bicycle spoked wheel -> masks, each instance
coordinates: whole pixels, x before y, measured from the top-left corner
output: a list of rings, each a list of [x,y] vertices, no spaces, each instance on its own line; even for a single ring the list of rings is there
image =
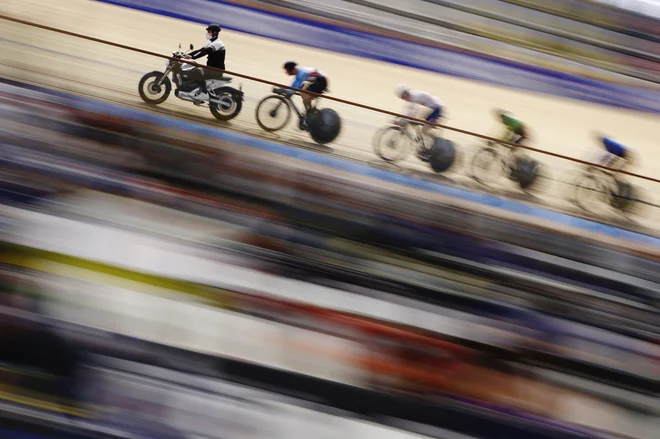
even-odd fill
[[[605,191],[602,183],[596,176],[590,175],[583,175],[577,179],[576,183],[574,200],[579,207],[586,211],[594,213],[606,206],[608,194]]]
[[[270,132],[278,131],[284,128],[290,120],[292,111],[287,101],[284,97],[278,95],[266,96],[258,105],[255,112],[258,125],[264,130]]]
[[[393,163],[403,160],[410,154],[411,139],[402,127],[392,126],[383,129],[378,132],[374,139],[374,152],[385,161]]]
[[[493,184],[501,177],[503,172],[501,159],[499,153],[495,148],[487,147],[488,148],[483,148],[476,152],[471,163],[471,173],[473,178],[478,182],[484,185],[489,186]]]

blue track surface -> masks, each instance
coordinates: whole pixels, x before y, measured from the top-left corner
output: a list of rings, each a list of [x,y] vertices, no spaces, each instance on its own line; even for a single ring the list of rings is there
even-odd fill
[[[45,89],[30,86],[29,88],[42,92],[66,98],[67,103],[92,111],[101,112],[200,136],[239,146],[250,148],[283,156],[293,158],[398,185],[443,195],[502,209],[515,213],[531,216],[568,226],[613,237],[654,246],[660,246],[660,238],[612,226],[525,204],[520,202],[502,199],[491,195],[474,192],[379,169],[319,153],[290,147],[257,138],[137,110]],[[1,81],[10,84],[17,84],[10,81]]]
[[[232,4],[216,0],[97,0],[102,2],[198,23],[219,22],[224,28],[260,36],[348,54],[501,85],[566,97],[607,105],[649,112],[660,113],[660,90],[642,89],[584,78],[543,68],[518,63],[471,55],[449,49],[440,48],[321,23]],[[240,71],[240,66],[232,65],[230,47],[227,70]],[[286,54],[282,54],[282,60],[287,59]],[[271,69],[280,69],[278,64]]]

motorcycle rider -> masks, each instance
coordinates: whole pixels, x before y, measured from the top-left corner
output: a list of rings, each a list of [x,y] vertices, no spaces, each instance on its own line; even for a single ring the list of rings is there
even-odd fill
[[[197,59],[207,55],[207,66],[218,69],[225,70],[225,63],[226,49],[224,43],[218,38],[221,28],[218,24],[209,24],[206,28],[206,36],[207,42],[201,49],[195,50],[184,57],[187,59]],[[206,81],[213,79],[223,79],[223,72],[198,67],[193,70],[190,75],[190,80],[195,81],[200,85],[195,97],[201,101],[207,96],[202,96],[209,93],[206,87]]]

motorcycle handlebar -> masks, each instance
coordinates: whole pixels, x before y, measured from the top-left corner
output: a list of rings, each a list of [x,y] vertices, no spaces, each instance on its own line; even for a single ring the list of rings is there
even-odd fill
[[[191,44],[191,49],[188,51],[184,51],[180,49],[174,52],[173,53],[173,57],[178,58],[183,58],[190,53],[192,53],[194,50]]]

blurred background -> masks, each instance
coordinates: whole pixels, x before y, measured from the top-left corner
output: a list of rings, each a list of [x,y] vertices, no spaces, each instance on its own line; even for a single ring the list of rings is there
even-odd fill
[[[398,1],[344,0],[321,1],[317,0],[290,1],[284,0],[260,0],[256,3],[271,4],[320,16],[370,25],[377,28],[400,32],[434,42],[440,42],[514,60],[548,66],[597,72],[587,66],[619,73],[657,83],[659,79],[660,35],[657,24],[660,13],[658,2],[646,0],[612,1],[587,1],[561,0],[541,5],[534,1],[516,0],[416,0],[403,3]]]
[[[551,186],[534,195],[471,185],[463,167],[439,176],[418,162],[400,169],[377,163],[368,141],[386,118],[334,102],[346,121],[338,143],[320,147],[298,131],[268,136],[251,121],[256,103],[248,95],[240,122],[222,125],[190,106],[150,107],[137,103],[137,77],[165,61],[151,57],[136,66],[131,52],[7,20],[8,16],[68,30],[73,22],[93,28],[115,16],[97,14],[100,2],[69,0],[49,9],[39,1],[8,2],[3,11],[0,155],[0,259],[0,436],[8,438],[296,438],[301,437],[570,438],[657,438],[660,430],[660,261],[657,208],[649,196],[646,218],[587,213],[558,199],[566,189],[560,175],[577,166],[567,160],[552,162]],[[474,52],[581,77],[580,81],[607,79],[609,89],[625,86],[632,106],[655,106],[660,67],[660,6],[654,1],[557,1],[543,5],[523,0],[381,0],[263,0],[225,3],[271,17],[285,13],[302,21],[314,16],[318,27],[359,26],[360,32],[387,31],[418,38],[416,45],[439,43],[473,58]],[[166,8],[183,7],[200,14],[205,2],[113,2],[133,9],[102,5],[138,17],[131,26],[145,26],[149,14],[185,19]],[[629,111],[625,117],[644,119],[645,126],[660,126],[656,114]],[[267,91],[272,86],[243,78],[245,90]],[[460,145],[479,142],[467,133],[451,134]],[[652,196],[658,184],[632,179]],[[242,17],[227,15],[216,19],[228,27]],[[272,40],[260,37],[265,50],[275,51]],[[652,171],[657,162],[649,155],[643,169]]]

